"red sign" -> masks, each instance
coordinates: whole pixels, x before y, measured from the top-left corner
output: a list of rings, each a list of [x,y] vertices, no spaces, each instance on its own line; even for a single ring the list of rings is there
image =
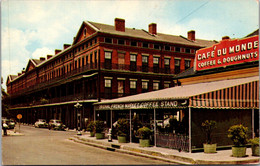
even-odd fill
[[[20,115],[19,113],[17,116],[17,120],[18,118],[20,120],[22,117],[21,113]]]
[[[196,53],[194,65],[194,70],[198,70],[197,71],[209,69],[221,67],[238,64],[248,62],[257,61],[259,60],[258,56],[259,52],[258,47],[258,36],[259,35],[251,37],[242,39],[236,39],[234,40],[228,39],[220,41],[221,42],[210,47],[198,50]]]

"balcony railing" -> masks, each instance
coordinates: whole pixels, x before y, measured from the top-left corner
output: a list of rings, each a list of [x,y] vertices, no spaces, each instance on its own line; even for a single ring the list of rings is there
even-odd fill
[[[38,89],[43,88],[52,84],[56,82],[79,74],[90,70],[98,70],[98,64],[94,63],[90,64],[88,64],[65,73],[62,73],[58,76],[56,76],[48,80],[46,80],[42,82],[36,81],[38,82],[34,85],[28,87],[22,88],[11,95],[20,95],[29,91],[33,91]],[[160,68],[156,66],[156,67],[141,66],[137,66],[121,64],[113,64],[115,63],[110,64],[104,63],[100,63],[100,69],[120,70],[127,71],[135,71],[144,72],[166,74],[174,74],[174,70],[169,68]]]

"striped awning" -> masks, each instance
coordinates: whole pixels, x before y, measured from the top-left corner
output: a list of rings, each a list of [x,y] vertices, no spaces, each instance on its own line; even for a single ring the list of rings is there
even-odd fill
[[[213,91],[193,96],[189,98],[189,106],[193,108],[202,108],[223,109],[242,109],[259,108],[259,81],[257,80],[258,81],[254,81],[226,88]]]

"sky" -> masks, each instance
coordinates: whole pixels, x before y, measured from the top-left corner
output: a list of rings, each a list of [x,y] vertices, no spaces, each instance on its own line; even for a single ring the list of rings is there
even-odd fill
[[[1,0],[1,75],[4,81],[3,88],[6,89],[5,83],[8,75],[16,75],[23,70],[27,66],[29,59],[39,59],[39,57],[46,57],[47,53],[53,55],[55,49],[63,49],[63,44],[72,44],[73,40],[84,20],[113,25],[114,25],[114,18],[125,18],[125,26],[129,28],[143,29],[147,30],[150,23],[157,23],[157,32],[167,34],[187,36],[187,32],[191,30],[196,30],[196,38],[219,41],[224,36],[229,36],[232,38],[242,38],[259,28],[259,0]]]

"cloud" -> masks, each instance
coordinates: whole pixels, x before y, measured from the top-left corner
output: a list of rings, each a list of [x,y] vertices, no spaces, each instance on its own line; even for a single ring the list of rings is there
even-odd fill
[[[32,54],[32,58],[35,59],[39,59],[41,57],[46,57],[48,55],[53,55],[54,53],[54,51],[46,47],[42,47],[44,48],[37,48]]]

